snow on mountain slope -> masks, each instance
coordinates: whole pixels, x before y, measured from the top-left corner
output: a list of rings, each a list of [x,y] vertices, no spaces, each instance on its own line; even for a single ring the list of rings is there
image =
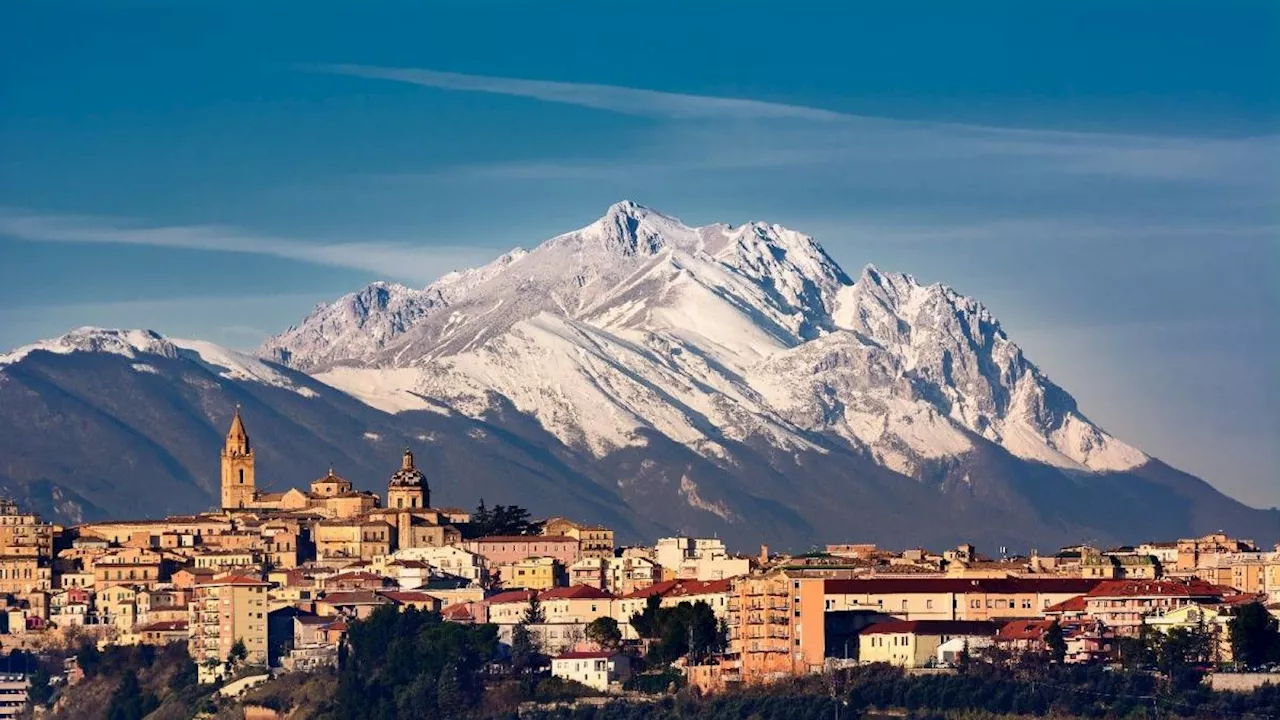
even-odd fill
[[[378,284],[317,310],[300,325],[269,341],[260,350],[372,404],[391,411],[450,408],[478,418],[503,397],[565,443],[601,457],[623,447],[643,445],[649,432],[660,434],[709,458],[722,457],[724,441],[762,441],[775,448],[825,451],[834,443],[846,444],[898,472],[917,476],[930,461],[967,453],[981,437],[1023,458],[1073,470],[1123,470],[1146,462],[1146,455],[1108,435],[1079,413],[1072,398],[1029,364],[983,305],[942,285],[921,286],[909,275],[881,272],[870,265],[853,282],[810,237],[772,224],[687,226],[675,219],[625,201],[585,228],[553,238],[530,251],[516,250],[481,268],[448,275],[421,291]]]
[[[109,353],[141,361],[130,365],[135,371],[154,374],[157,370],[145,362],[147,355],[198,363],[223,378],[250,381],[290,390],[306,397],[314,396],[315,392],[309,388],[296,385],[283,374],[258,358],[248,354],[227,349],[204,341],[164,337],[152,330],[128,330],[81,327],[57,338],[41,341],[21,347],[0,356],[0,367],[20,362],[33,352],[41,351],[59,354],[78,353]]]

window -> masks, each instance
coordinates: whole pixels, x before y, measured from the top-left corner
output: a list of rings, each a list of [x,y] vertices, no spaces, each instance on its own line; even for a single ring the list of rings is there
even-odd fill
[[[240,468],[239,473],[239,484],[244,484],[244,470]]]
[[[933,600],[931,599],[927,599],[926,602],[926,609],[933,609]]]

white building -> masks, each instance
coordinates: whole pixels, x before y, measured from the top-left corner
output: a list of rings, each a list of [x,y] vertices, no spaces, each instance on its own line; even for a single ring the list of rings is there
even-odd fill
[[[570,652],[552,658],[552,675],[563,680],[571,680],[603,692],[610,692],[611,685],[618,684],[614,689],[620,691],[620,687],[631,675],[629,657],[614,651],[597,651],[593,652]]]
[[[722,541],[717,538],[702,538],[672,537],[660,539],[655,546],[655,559],[664,571],[664,579],[692,579],[704,581],[721,580],[750,573],[750,560],[743,558],[730,557]]]
[[[5,674],[0,676],[0,718],[8,718],[21,716],[26,708],[30,683],[26,675],[16,674]]]
[[[480,555],[455,546],[444,546],[440,547],[423,547],[402,549],[392,555],[397,560],[409,560],[425,562],[438,572],[463,578],[475,584],[485,584],[488,579],[488,569],[486,559]]]

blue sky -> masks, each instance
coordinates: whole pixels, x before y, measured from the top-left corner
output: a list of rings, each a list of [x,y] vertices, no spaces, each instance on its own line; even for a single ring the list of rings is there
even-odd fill
[[[1280,299],[1280,6],[1273,2],[878,2],[410,3],[72,2],[11,0],[0,7],[0,347],[14,346],[85,324],[151,328],[247,349],[299,319],[315,304],[379,278],[416,284],[589,222],[617,199],[630,198],[693,223],[772,220],[815,235],[851,274],[867,262],[949,284],[989,305],[1030,358],[1077,397],[1086,413],[1118,435],[1256,505],[1280,505],[1280,341],[1275,318]]]

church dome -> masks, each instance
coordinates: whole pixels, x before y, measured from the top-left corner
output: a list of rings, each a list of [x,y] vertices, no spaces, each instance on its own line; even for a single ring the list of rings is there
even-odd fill
[[[402,467],[390,478],[389,487],[427,488],[427,480],[424,474],[415,467],[413,453],[406,448],[402,460]]]

